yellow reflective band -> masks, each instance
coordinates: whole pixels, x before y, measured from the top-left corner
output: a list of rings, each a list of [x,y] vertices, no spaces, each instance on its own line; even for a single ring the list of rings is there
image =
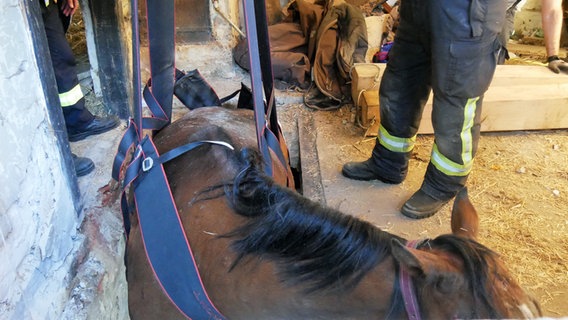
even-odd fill
[[[462,146],[461,157],[463,165],[454,162],[450,160],[442,154],[440,152],[436,144],[434,144],[431,159],[432,164],[439,170],[445,174],[451,176],[465,176],[469,174],[473,166],[473,138],[471,130],[474,124],[474,120],[479,97],[468,99],[464,109],[464,121],[462,126],[462,130],[460,134]]]
[[[413,148],[415,144],[416,139],[416,135],[410,138],[402,138],[393,136],[387,132],[387,130],[381,125],[379,129],[379,134],[377,138],[379,141],[379,143],[387,149],[394,152],[410,152]]]
[[[62,107],[66,107],[74,105],[82,98],[83,98],[83,94],[82,92],[79,84],[78,84],[72,89],[64,93],[60,93],[59,95],[60,103]]]
[[[469,174],[473,165],[473,160],[463,165],[461,165],[450,160],[440,153],[436,144],[434,144],[432,153],[431,158],[431,163],[439,170],[445,174],[449,176],[465,176]]]
[[[464,109],[464,121],[462,129],[460,135],[462,143],[462,155],[461,157],[464,164],[472,161],[473,157],[473,139],[471,130],[474,124],[474,120],[477,106],[477,102],[479,99],[479,97],[467,99],[468,100]]]
[[[49,4],[49,0],[44,0],[44,1],[46,8]]]

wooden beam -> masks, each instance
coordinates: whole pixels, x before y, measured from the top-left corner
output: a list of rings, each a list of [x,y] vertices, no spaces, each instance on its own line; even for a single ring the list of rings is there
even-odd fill
[[[499,65],[497,69],[490,87],[484,96],[481,132],[498,131],[533,130],[568,128],[568,75],[562,74],[555,74],[543,66]],[[425,107],[418,134],[430,134],[434,132],[431,123],[432,97],[431,95]]]
[[[119,16],[118,12],[121,5],[125,0],[96,1],[91,0],[81,0],[81,8],[83,12],[83,18],[85,25],[89,56],[92,68],[91,72],[96,95],[102,95],[104,104],[108,110],[124,119],[131,115],[129,99],[132,95],[129,86],[129,66],[126,49],[129,45],[131,38],[129,31],[123,29],[123,20],[130,17]]]

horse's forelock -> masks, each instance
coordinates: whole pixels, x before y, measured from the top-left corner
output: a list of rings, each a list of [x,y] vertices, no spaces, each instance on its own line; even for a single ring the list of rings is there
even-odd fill
[[[493,286],[490,282],[496,281],[495,276],[504,276],[495,274],[496,270],[503,270],[497,254],[493,251],[474,240],[453,235],[442,235],[430,241],[431,247],[439,248],[456,255],[461,258],[463,262],[464,274],[469,283],[476,306],[474,306],[474,310],[481,310],[479,303],[481,303],[492,313],[488,316],[495,317],[502,317],[499,310],[496,305],[495,294],[492,290]]]

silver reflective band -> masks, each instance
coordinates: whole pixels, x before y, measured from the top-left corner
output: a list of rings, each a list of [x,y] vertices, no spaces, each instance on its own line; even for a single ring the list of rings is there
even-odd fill
[[[83,98],[83,94],[79,84],[76,85],[76,86],[69,91],[68,91],[64,93],[60,93],[59,96],[60,103],[62,107],[66,107],[74,105],[82,98]]]
[[[410,138],[404,138],[396,137],[392,135],[382,126],[380,126],[378,139],[380,144],[389,150],[395,152],[411,152],[415,144],[416,135]]]

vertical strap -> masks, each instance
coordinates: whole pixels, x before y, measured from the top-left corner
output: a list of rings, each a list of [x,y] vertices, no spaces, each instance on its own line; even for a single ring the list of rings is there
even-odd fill
[[[167,118],[166,124],[171,121],[174,85],[175,83],[175,35],[174,0],[146,0],[150,62],[150,67],[152,83],[151,90],[152,94],[155,98]]]
[[[136,127],[140,129],[137,133],[138,142],[142,141],[142,108],[140,88],[141,88],[140,61],[140,49],[139,45],[140,41],[139,27],[138,0],[131,0],[131,6],[130,10],[132,15],[131,19],[132,27],[132,42],[133,84],[133,107],[131,111],[133,116],[133,120]]]
[[[277,156],[279,162],[286,170],[287,174],[288,186],[294,186],[294,180],[291,171],[287,155],[287,149],[277,119],[273,82],[272,66],[270,55],[270,47],[268,31],[266,9],[264,1],[244,0],[243,5],[245,17],[245,24],[247,35],[251,79],[258,146],[264,161],[266,174],[273,176],[274,172],[273,161],[269,150],[272,150]],[[268,100],[266,105],[264,101],[265,97]]]
[[[267,116],[268,125],[266,126],[273,132],[278,131],[277,113],[275,105],[274,86],[274,82],[272,68],[271,56],[269,36],[267,22],[268,21],[267,17],[265,1],[254,1],[255,8],[256,24],[261,73],[264,91],[267,103],[265,112]]]
[[[191,319],[224,319],[218,310],[214,307],[205,291],[187,238],[175,204],[163,166],[158,160],[159,156],[152,140],[146,137],[141,143],[142,153],[144,157],[142,161],[142,171],[134,182],[134,198],[144,245],[151,267],[164,292],[179,310],[187,317]],[[148,162],[154,165],[144,165]],[[171,201],[163,201],[167,199]]]
[[[247,38],[251,79],[251,89],[253,93],[254,110],[258,147],[263,157],[265,164],[265,170],[267,170],[267,174],[272,175],[272,166],[270,162],[271,157],[264,137],[264,130],[266,123],[262,84],[260,59],[256,18],[254,4],[254,0],[244,0],[243,6],[245,17],[245,25]]]

